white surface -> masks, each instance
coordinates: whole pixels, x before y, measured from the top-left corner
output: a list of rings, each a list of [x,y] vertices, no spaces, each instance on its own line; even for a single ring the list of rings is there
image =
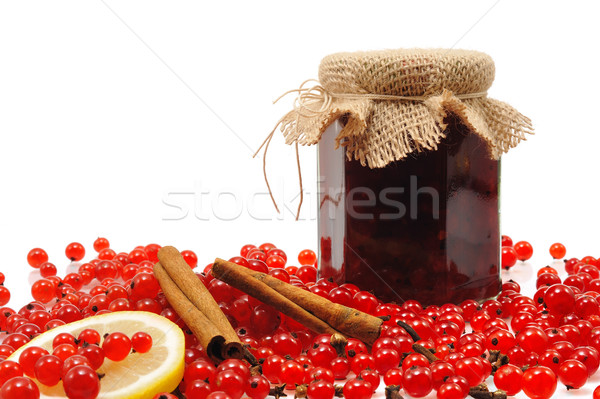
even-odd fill
[[[298,190],[294,150],[284,145],[280,135],[273,140],[268,158],[269,176],[284,214],[276,215],[265,192],[261,160],[250,157],[292,100],[273,106],[270,101],[308,78],[316,78],[319,59],[331,52],[402,47],[457,47],[485,51],[495,59],[497,75],[489,96],[509,102],[534,120],[537,134],[504,157],[502,181],[502,232],[533,242],[538,266],[544,265],[548,246],[556,240],[566,243],[569,256],[600,255],[596,233],[600,220],[597,210],[599,129],[597,123],[599,82],[597,40],[600,35],[596,3],[494,1],[362,2],[178,2],[98,0],[47,2],[0,2],[0,120],[1,154],[0,237],[1,269],[14,296],[10,304],[16,307],[28,301],[26,253],[34,246],[44,247],[62,272],[66,266],[63,249],[71,241],[81,241],[89,251],[96,236],[106,236],[117,250],[130,250],[136,245],[156,242],[196,250],[202,264],[217,256],[233,256],[244,243],[272,241],[292,255],[305,247],[316,249],[316,160],[314,147],[300,149],[306,195],[300,222],[294,221]]]

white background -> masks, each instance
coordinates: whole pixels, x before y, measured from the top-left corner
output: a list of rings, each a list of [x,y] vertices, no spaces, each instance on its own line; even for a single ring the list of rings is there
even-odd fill
[[[535,249],[534,268],[548,263],[547,249],[553,241],[565,242],[570,256],[599,255],[598,168],[599,134],[598,13],[593,1],[473,1],[271,2],[125,1],[0,1],[0,267],[14,296],[10,304],[17,308],[29,300],[27,251],[36,246],[45,248],[62,273],[67,264],[63,249],[70,241],[81,241],[92,255],[91,243],[98,236],[106,236],[118,252],[153,242],[197,251],[201,265],[216,257],[232,257],[243,244],[272,241],[293,257],[304,247],[316,249],[316,148],[300,148],[306,198],[300,221],[294,221],[298,190],[294,153],[277,134],[267,158],[271,184],[285,212],[277,216],[265,192],[261,157],[250,157],[291,102],[291,98],[274,106],[271,100],[309,78],[316,78],[320,59],[331,52],[408,47],[450,47],[483,50],[496,61],[496,80],[488,95],[508,102],[532,119],[537,133],[503,158],[502,183],[502,231],[516,239],[530,239]]]

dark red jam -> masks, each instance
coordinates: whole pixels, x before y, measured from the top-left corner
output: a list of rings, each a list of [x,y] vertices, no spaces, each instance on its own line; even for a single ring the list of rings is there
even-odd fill
[[[372,169],[346,157],[343,146],[334,150],[335,127],[330,128],[319,141],[319,161],[320,195],[319,218],[320,253],[319,265],[320,277],[333,278],[337,283],[348,282],[371,291],[381,300],[400,303],[411,298],[425,304],[459,303],[466,299],[480,300],[497,296],[501,287],[499,260],[500,239],[499,228],[499,161],[491,159],[485,141],[454,120],[449,118],[446,138],[442,140],[437,150],[412,153],[402,160],[391,163],[384,168]]]

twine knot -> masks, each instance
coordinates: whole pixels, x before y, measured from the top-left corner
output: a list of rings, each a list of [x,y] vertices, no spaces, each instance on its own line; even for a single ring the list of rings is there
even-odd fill
[[[327,112],[331,108],[332,102],[332,96],[324,87],[320,85],[318,81],[314,79],[308,79],[301,84],[298,89],[289,90],[284,93],[275,100],[273,101],[273,105],[281,99],[291,93],[298,93],[298,94],[293,103],[294,110],[300,115],[308,118],[317,116]],[[316,82],[316,84],[311,87],[304,87],[310,82]]]

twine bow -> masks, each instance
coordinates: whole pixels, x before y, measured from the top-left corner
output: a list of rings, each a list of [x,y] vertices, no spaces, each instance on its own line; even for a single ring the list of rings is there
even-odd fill
[[[275,104],[284,97],[292,93],[298,93],[298,96],[294,99],[293,107],[299,116],[308,117],[314,117],[325,113],[330,110],[332,102],[332,98],[326,90],[314,79],[308,79],[302,83],[298,89],[288,90],[272,102]],[[285,117],[284,115],[276,124],[272,130],[254,154],[253,159],[257,155],[264,146],[263,161],[263,173],[270,197],[278,213],[280,212],[271,190],[266,171],[266,157],[267,151],[273,136],[277,128],[281,124]],[[299,155],[298,144],[297,140],[294,142],[295,148],[300,191],[300,200],[296,216],[296,220],[298,220],[300,211],[303,201],[303,187]],[[310,82],[316,82],[317,84],[309,88],[304,86]],[[320,104],[318,108],[312,107],[317,104]]]

